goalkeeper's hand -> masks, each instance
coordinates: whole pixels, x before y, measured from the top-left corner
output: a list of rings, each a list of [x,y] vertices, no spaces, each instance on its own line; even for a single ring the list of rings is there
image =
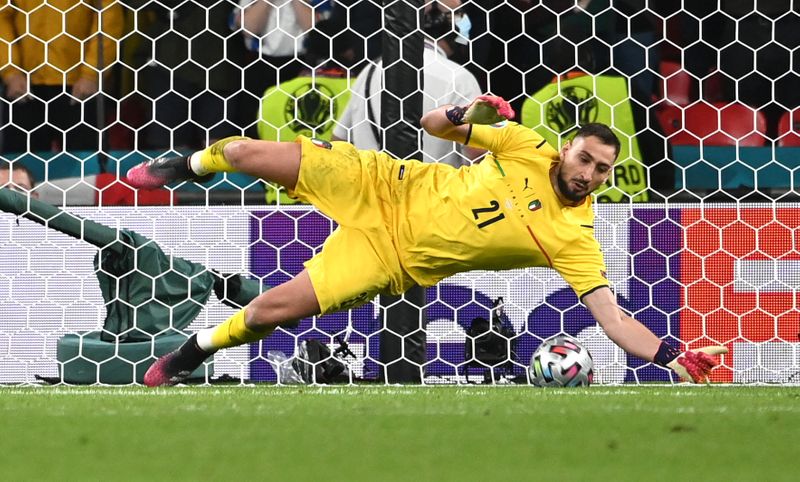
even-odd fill
[[[447,111],[447,116],[454,125],[469,124],[494,124],[514,117],[515,114],[508,102],[501,97],[495,96],[483,95],[478,97],[468,107],[456,107]]]
[[[682,379],[696,383],[708,383],[708,376],[714,367],[720,363],[713,356],[727,353],[728,349],[723,346],[708,346],[685,352],[666,365],[682,378]]]

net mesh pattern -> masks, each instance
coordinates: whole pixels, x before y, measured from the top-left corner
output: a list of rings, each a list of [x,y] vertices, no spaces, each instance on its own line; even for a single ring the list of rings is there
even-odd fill
[[[561,145],[583,122],[607,122],[622,140],[621,156],[612,179],[597,191],[595,232],[604,250],[610,283],[622,307],[667,342],[685,349],[721,343],[730,349],[711,380],[735,383],[795,383],[798,369],[800,212],[796,194],[800,109],[800,17],[796,1],[675,2],[652,0],[472,0],[408,4],[419,11],[418,27],[429,35],[427,54],[440,56],[420,69],[426,76],[444,68],[446,92],[422,86],[423,102],[433,106],[472,95],[469,85],[511,101],[519,123],[535,129],[553,145]],[[292,140],[299,134],[328,139],[337,132],[356,144],[360,132],[380,129],[380,118],[367,116],[367,102],[380,103],[380,91],[363,92],[364,77],[380,56],[388,6],[365,0],[174,1],[100,0],[92,2],[19,0],[0,8],[0,76],[3,81],[0,167],[28,168],[39,199],[111,228],[132,230],[155,241],[165,252],[225,273],[239,273],[270,286],[289,280],[320,247],[336,224],[312,207],[297,204],[278,187],[241,174],[219,174],[207,185],[184,183],[160,190],[135,192],[123,177],[130,166],[164,152],[189,153],[229,134],[272,140]],[[557,272],[541,268],[500,272],[469,272],[454,276],[426,291],[426,357],[421,365],[424,383],[525,381],[531,356],[543,340],[561,333],[579,338],[594,356],[596,383],[676,382],[667,371],[624,353],[607,338]],[[59,378],[62,366],[55,357],[59,338],[101,329],[107,313],[94,266],[96,246],[4,212],[0,217],[0,383],[34,383],[37,376]],[[335,349],[338,338],[349,343],[351,380],[384,380],[386,365],[380,356],[384,308],[376,300],[349,312],[302,320],[296,328],[281,329],[265,341],[220,352],[214,358],[213,374],[255,381],[281,382],[277,362],[295,357],[299,341],[315,338]],[[507,342],[504,360],[488,362],[468,356],[469,328],[476,318],[492,319],[497,299],[504,301],[498,323]],[[233,311],[212,294],[198,317],[184,331],[191,332],[223,322]],[[462,165],[470,162],[470,153],[453,147],[450,152]],[[6,187],[25,190],[25,182],[13,175]],[[346,116],[345,111],[363,109],[364,118]]]

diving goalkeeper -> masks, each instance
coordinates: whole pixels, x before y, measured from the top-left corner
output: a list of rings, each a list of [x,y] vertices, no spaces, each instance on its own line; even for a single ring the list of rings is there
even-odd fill
[[[238,137],[224,139],[189,156],[155,158],[129,170],[128,181],[136,187],[157,187],[180,180],[201,181],[216,172],[241,172],[283,185],[291,195],[312,204],[340,225],[326,240],[321,251],[305,263],[305,269],[294,278],[261,294],[219,326],[198,331],[181,348],[156,360],[143,378],[147,386],[173,385],[182,381],[217,350],[260,340],[277,328],[307,317],[354,308],[373,299],[379,293],[401,294],[416,284],[428,287],[455,273],[471,270],[499,270],[539,266],[554,268],[568,282],[610,338],[628,353],[671,369],[686,381],[703,382],[717,362],[711,355],[726,353],[725,347],[709,347],[683,352],[661,341],[649,329],[619,309],[606,277],[603,255],[594,235],[591,192],[608,179],[620,150],[619,140],[606,124],[582,125],[573,140],[557,151],[534,131],[507,120],[515,115],[507,102],[498,97],[481,96],[468,106],[445,106],[432,110],[420,122],[429,134],[490,152],[482,162],[457,169],[448,165],[395,159],[382,152],[359,150],[347,142],[329,142],[300,137],[294,142],[259,141]]]

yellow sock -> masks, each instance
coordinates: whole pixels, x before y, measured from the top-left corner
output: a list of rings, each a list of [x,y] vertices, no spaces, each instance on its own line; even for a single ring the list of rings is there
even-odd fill
[[[207,147],[207,148],[192,155],[190,161],[192,169],[197,175],[204,175],[213,172],[235,172],[235,170],[226,159],[224,155],[224,147],[231,142],[241,140],[247,140],[250,138],[239,136],[232,136],[220,140]]]
[[[238,311],[224,322],[216,327],[199,331],[197,341],[200,348],[209,351],[215,351],[220,349],[232,347],[260,340],[270,334],[273,330],[270,328],[263,330],[255,330],[246,326],[245,321],[245,312],[246,308]]]

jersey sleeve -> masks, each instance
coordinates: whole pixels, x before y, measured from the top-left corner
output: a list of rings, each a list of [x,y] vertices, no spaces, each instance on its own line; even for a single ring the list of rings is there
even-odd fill
[[[606,267],[601,249],[590,228],[581,227],[580,229],[586,229],[586,233],[579,237],[576,241],[565,246],[558,254],[553,261],[553,266],[573,289],[580,298],[601,287],[610,287],[610,283],[606,276]]]
[[[487,150],[497,156],[506,152],[523,149],[530,150],[531,154],[538,151],[546,157],[550,157],[558,153],[534,130],[511,121],[505,121],[490,125],[483,125],[475,124],[471,125],[467,145]]]

